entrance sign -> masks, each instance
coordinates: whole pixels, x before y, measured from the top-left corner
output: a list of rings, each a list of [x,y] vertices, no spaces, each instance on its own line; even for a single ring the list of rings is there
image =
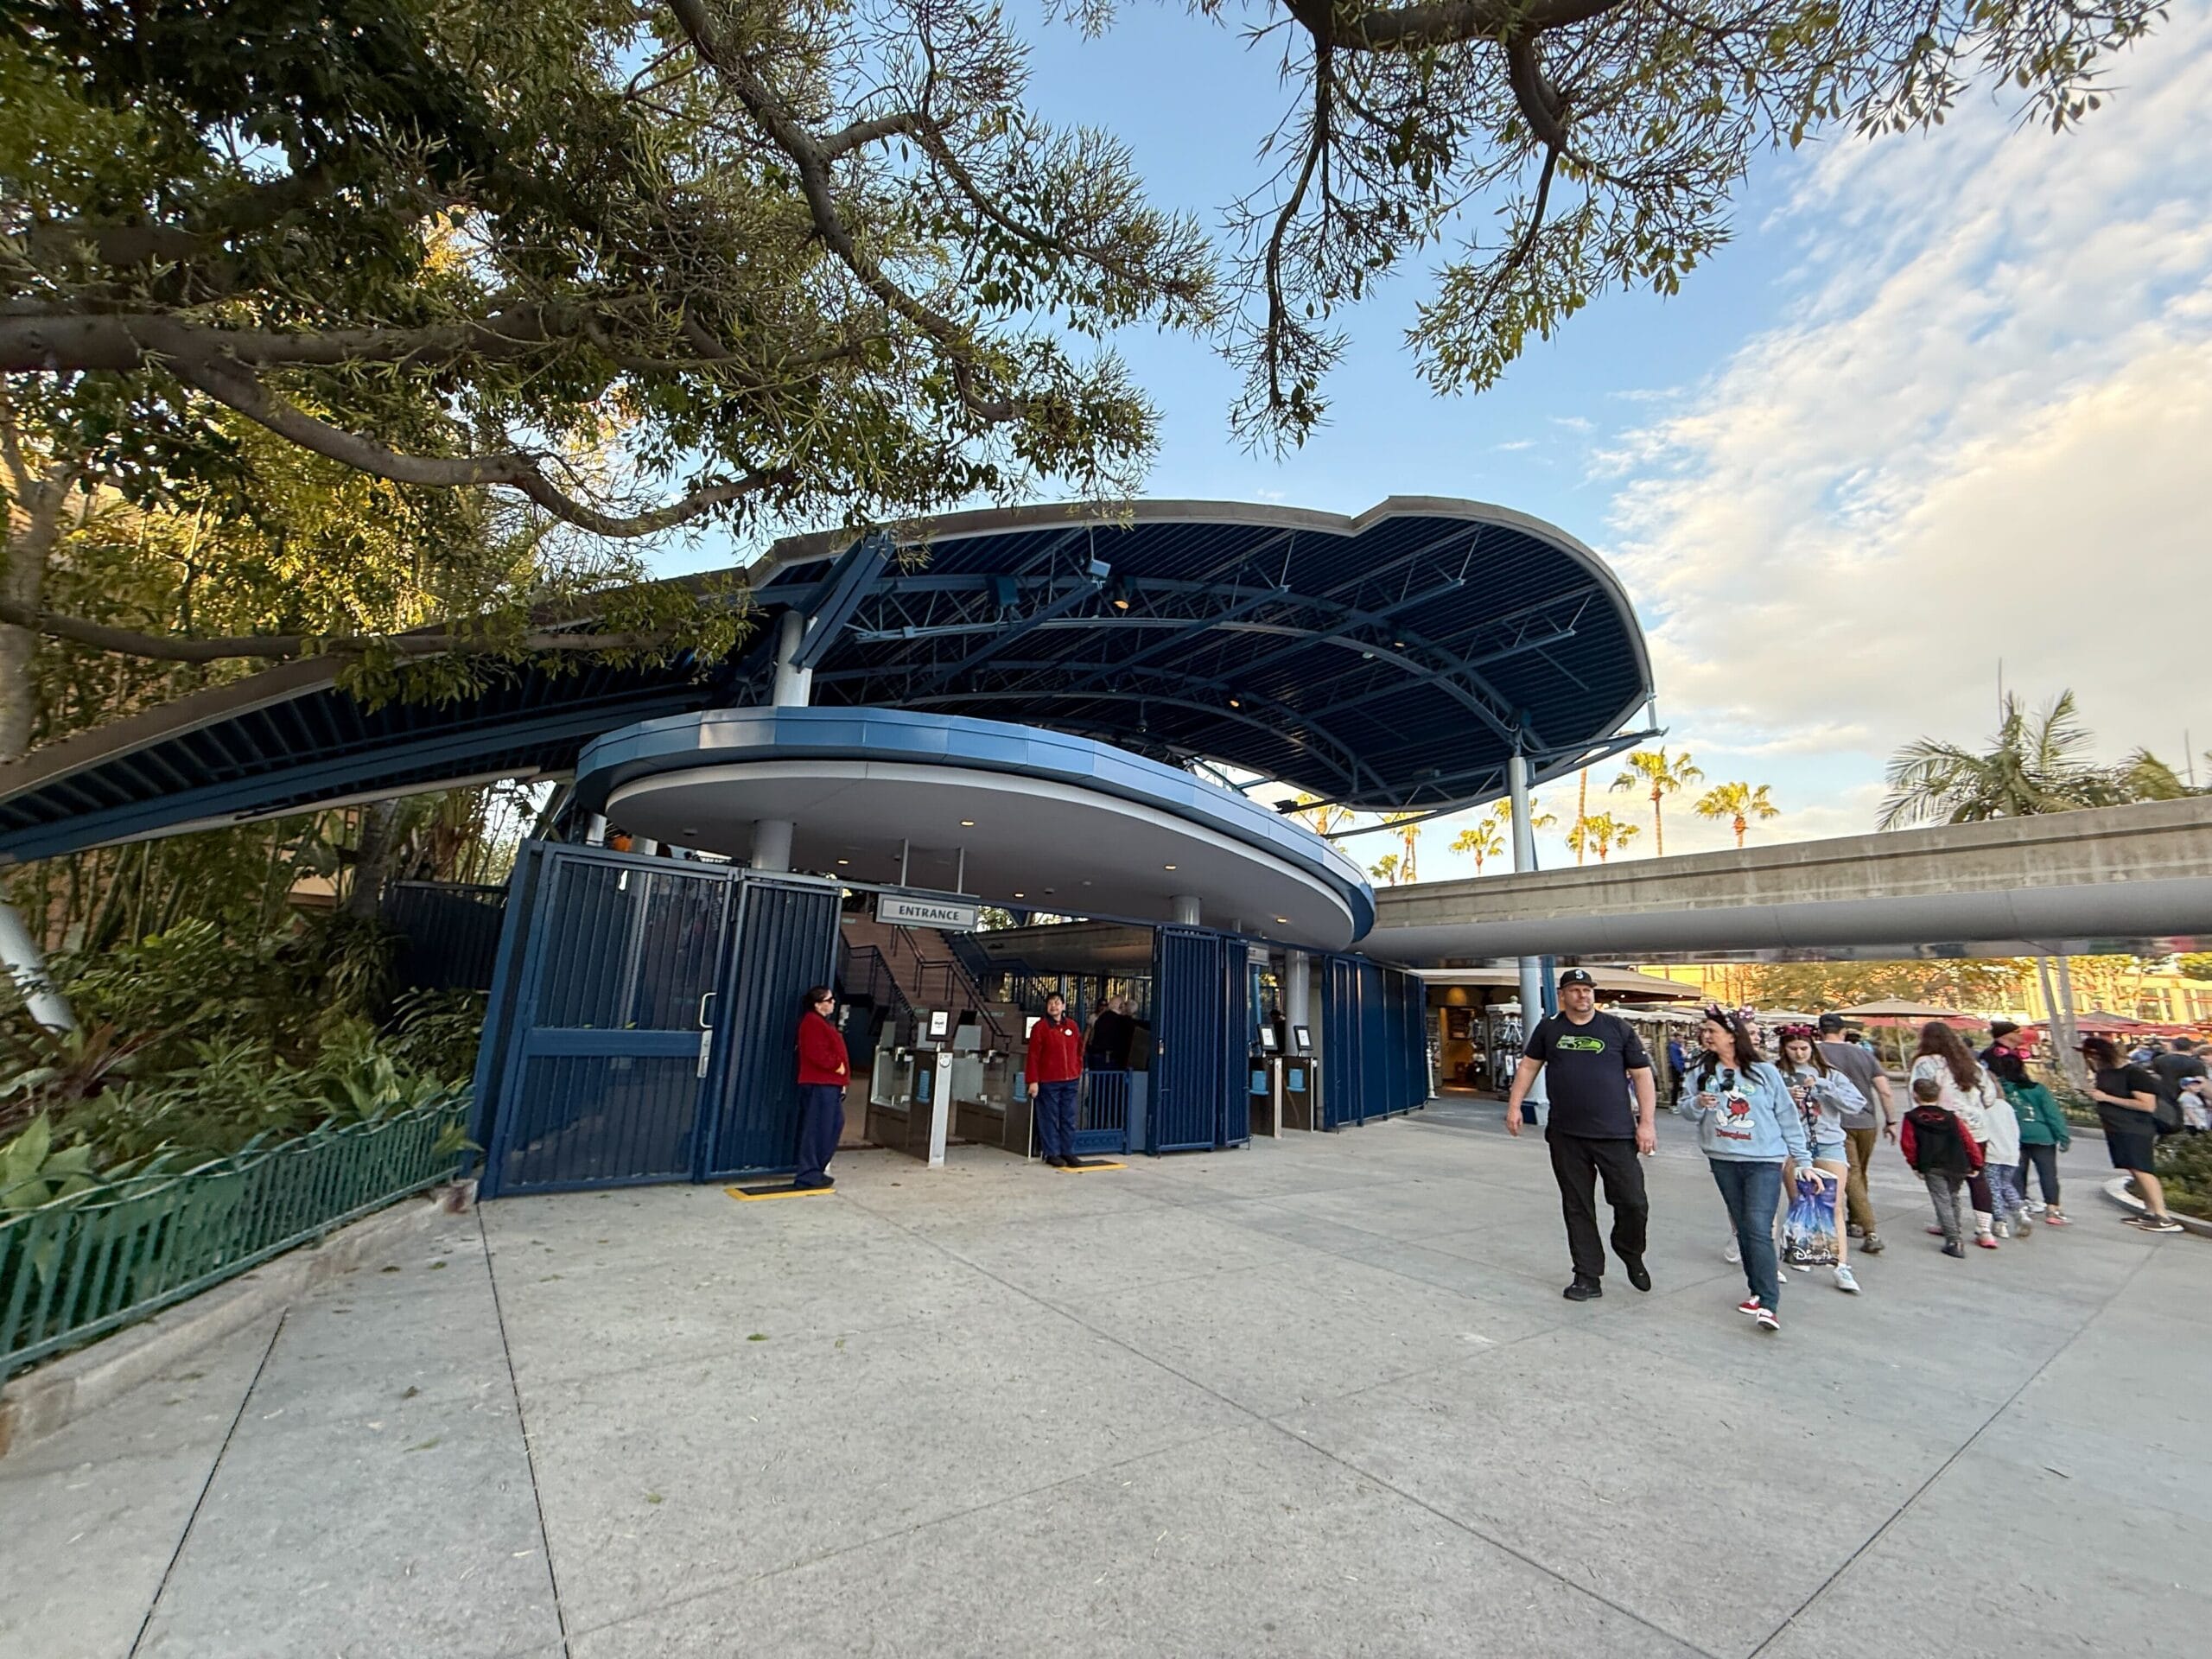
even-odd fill
[[[975,931],[979,925],[981,907],[979,902],[906,896],[881,892],[876,899],[875,919],[881,924],[956,931]]]

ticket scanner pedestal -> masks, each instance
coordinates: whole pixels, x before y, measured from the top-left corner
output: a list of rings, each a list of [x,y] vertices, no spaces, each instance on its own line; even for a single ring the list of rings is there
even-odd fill
[[[1309,1131],[1315,1128],[1313,1067],[1308,1029],[1301,1026],[1289,1028],[1287,1052],[1281,1052],[1273,1030],[1262,1029],[1249,1061],[1251,1133],[1280,1139],[1286,1129]]]

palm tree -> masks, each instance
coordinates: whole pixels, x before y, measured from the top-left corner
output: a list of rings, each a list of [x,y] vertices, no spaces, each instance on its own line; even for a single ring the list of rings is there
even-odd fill
[[[1424,812],[1402,811],[1384,814],[1381,822],[1397,830],[1403,851],[1398,861],[1398,879],[1408,883],[1417,880],[1415,850],[1415,843],[1420,833],[1419,822],[1429,816]]]
[[[1369,868],[1370,875],[1390,885],[1397,885],[1399,879],[1399,858],[1395,853],[1384,855]]]
[[[1655,855],[1663,856],[1662,798],[1703,779],[1704,774],[1694,763],[1687,750],[1671,759],[1663,747],[1654,750],[1632,751],[1627,757],[1628,768],[1619,774],[1610,787],[1616,791],[1648,787],[1654,814]]]
[[[2091,733],[2081,721],[2071,690],[2063,690],[2031,718],[2012,693],[2004,698],[1999,729],[1983,753],[1924,736],[1896,752],[1886,772],[1890,790],[1878,822],[1883,830],[1925,822],[1970,823],[2117,804],[2130,798],[2125,780],[2090,760]],[[2152,759],[2139,750],[2137,762]]]
[[[1567,835],[1568,844],[1580,856],[1586,849],[1595,853],[1602,863],[1605,861],[1611,850],[1617,846],[1625,849],[1626,843],[1640,832],[1637,826],[1615,819],[1609,814],[1586,815]]]
[[[1586,766],[1580,773],[1578,804],[1574,827],[1570,832],[1567,839],[1569,846],[1575,851],[1577,865],[1580,866],[1583,861],[1583,838],[1579,833],[1586,819],[1588,770]]]
[[[1781,810],[1770,801],[1768,785],[1754,786],[1744,782],[1730,782],[1715,785],[1697,800],[1694,810],[1702,817],[1731,820],[1737,846],[1741,849],[1749,821],[1754,817],[1764,820],[1779,816]]]
[[[1487,817],[1460,831],[1451,843],[1451,851],[1472,855],[1478,876],[1481,874],[1484,859],[1502,855],[1506,849],[1496,818]]]
[[[1317,835],[1326,836],[1332,829],[1352,816],[1351,809],[1337,804],[1323,802],[1311,794],[1301,792],[1295,798],[1294,815],[1305,820]]]

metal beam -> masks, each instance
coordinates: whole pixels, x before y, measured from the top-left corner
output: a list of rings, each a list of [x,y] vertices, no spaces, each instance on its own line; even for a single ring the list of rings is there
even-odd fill
[[[862,603],[895,550],[891,536],[880,529],[869,531],[837,561],[825,583],[823,594],[811,611],[808,632],[793,658],[794,668],[810,671],[824,658],[845,626]]]
[[[1086,577],[1077,580],[1070,589],[1038,611],[1006,627],[990,641],[957,663],[937,669],[918,684],[909,687],[909,698],[922,698],[938,687],[995,656],[1043,625],[1087,601],[1098,593],[1103,584],[1097,578]]]

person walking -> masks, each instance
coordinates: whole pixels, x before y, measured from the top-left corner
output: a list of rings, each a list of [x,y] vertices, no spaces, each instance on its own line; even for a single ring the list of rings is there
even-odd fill
[[[1811,1157],[1803,1122],[1780,1071],[1762,1058],[1743,1020],[1716,1007],[1708,1008],[1700,1029],[1700,1055],[1694,1061],[1679,1115],[1697,1123],[1700,1141],[1730,1217],[1750,1294],[1738,1306],[1764,1333],[1779,1332],[1780,1273],[1773,1235],[1786,1160],[1805,1166]]]
[[[1135,1027],[1129,998],[1117,995],[1107,999],[1093,1019],[1085,1040],[1085,1066],[1090,1071],[1124,1071],[1128,1069],[1128,1053]]]
[[[1613,1220],[1611,1243],[1634,1287],[1649,1292],[1651,1281],[1644,1263],[1649,1206],[1639,1158],[1656,1150],[1656,1088],[1650,1057],[1633,1028],[1616,1016],[1596,1011],[1594,979],[1584,969],[1569,968],[1558,979],[1560,1013],[1543,1018],[1528,1037],[1509,1094],[1505,1124],[1510,1135],[1521,1134],[1522,1103],[1541,1074],[1549,1098],[1546,1136],[1562,1210],[1574,1276],[1562,1294],[1568,1300],[1583,1302],[1601,1296],[1605,1254],[1597,1228],[1594,1185],[1600,1178]]]
[[[1956,1031],[1941,1020],[1929,1020],[1923,1027],[1910,1074],[1915,1083],[1926,1077],[1938,1081],[1941,1105],[1961,1118],[1983,1154],[1967,1183],[1975,1220],[1975,1245],[1990,1250],[1999,1248],[1993,1234],[1994,1199],[1986,1171],[1986,1153],[1990,1133],[1984,1088],[1986,1075]]]
[[[2192,1039],[2178,1036],[2167,1052],[2155,1054],[2149,1068],[2158,1081],[2159,1104],[2158,1120],[2160,1134],[2170,1134],[2191,1127],[2190,1104],[2202,1104],[2198,1097],[2207,1080],[2207,1067]]]
[[[1922,1178],[1933,1202],[1937,1224],[1933,1230],[1943,1237],[1942,1254],[1955,1258],[1963,1258],[1965,1224],[1961,1202],[1967,1183],[1980,1166],[1982,1157],[1966,1123],[1943,1104],[1942,1083],[1932,1073],[1916,1077],[1911,1084],[1915,1104],[1906,1114],[1901,1129],[1901,1149],[1909,1166]]]
[[[1082,1033],[1067,1014],[1065,996],[1056,991],[1047,995],[1045,1014],[1031,1027],[1025,1058],[1025,1076],[1033,1110],[1036,1141],[1047,1165],[1057,1168],[1084,1168],[1090,1166],[1074,1153],[1078,1085],[1082,1071]]]
[[[849,1062],[844,1039],[832,1018],[836,999],[830,987],[816,986],[808,988],[797,1033],[797,1072],[800,1102],[798,1166],[792,1186],[799,1190],[820,1190],[835,1185],[827,1170],[842,1135],[844,1120],[843,1098],[849,1076]]]
[[[1670,1032],[1667,1039],[1666,1048],[1669,1072],[1670,1105],[1678,1103],[1681,1095],[1689,1056],[1679,1036]]]
[[[2147,1231],[2166,1234],[2183,1230],[2166,1211],[2162,1185],[2152,1171],[2157,1139],[2158,1079],[2144,1067],[2122,1064],[2114,1046],[2107,1039],[2093,1036],[2083,1040],[2080,1050],[2094,1073],[2090,1093],[2104,1128],[2112,1166],[2131,1176],[2147,1213],[2122,1218],[2125,1223]]]
[[[1786,1027],[1781,1033],[1782,1072],[1803,1120],[1811,1152],[1812,1168],[1834,1191],[1823,1201],[1833,1205],[1837,1222],[1832,1278],[1838,1289],[1854,1295],[1861,1290],[1848,1263],[1847,1236],[1842,1224],[1843,1197],[1849,1170],[1847,1123],[1866,1106],[1866,1099],[1855,1084],[1839,1069],[1831,1067],[1812,1027]],[[1796,1168],[1784,1170],[1785,1190],[1794,1190]]]
[[[1842,1016],[1831,1013],[1820,1015],[1818,1052],[1830,1071],[1842,1074],[1861,1096],[1861,1109],[1847,1113],[1842,1120],[1849,1167],[1845,1193],[1849,1209],[1847,1234],[1862,1239],[1861,1248],[1868,1255],[1878,1254],[1886,1247],[1880,1237],[1866,1176],[1878,1140],[1896,1141],[1897,1112],[1890,1084],[1879,1062],[1869,1049],[1849,1039]]]
[[[2030,1229],[2037,1208],[2030,1198],[2030,1170],[2033,1169],[2042,1192],[2041,1212],[2046,1225],[2070,1225],[2061,1207],[2057,1156],[2070,1146],[2070,1128],[2050,1090],[2034,1078],[2026,1067],[2028,1046],[2017,1022],[1999,1019],[1991,1024],[1992,1043],[1980,1056],[1983,1067],[1996,1082],[2015,1115],[2021,1154],[2013,1177],[2022,1204],[2022,1228]]]

